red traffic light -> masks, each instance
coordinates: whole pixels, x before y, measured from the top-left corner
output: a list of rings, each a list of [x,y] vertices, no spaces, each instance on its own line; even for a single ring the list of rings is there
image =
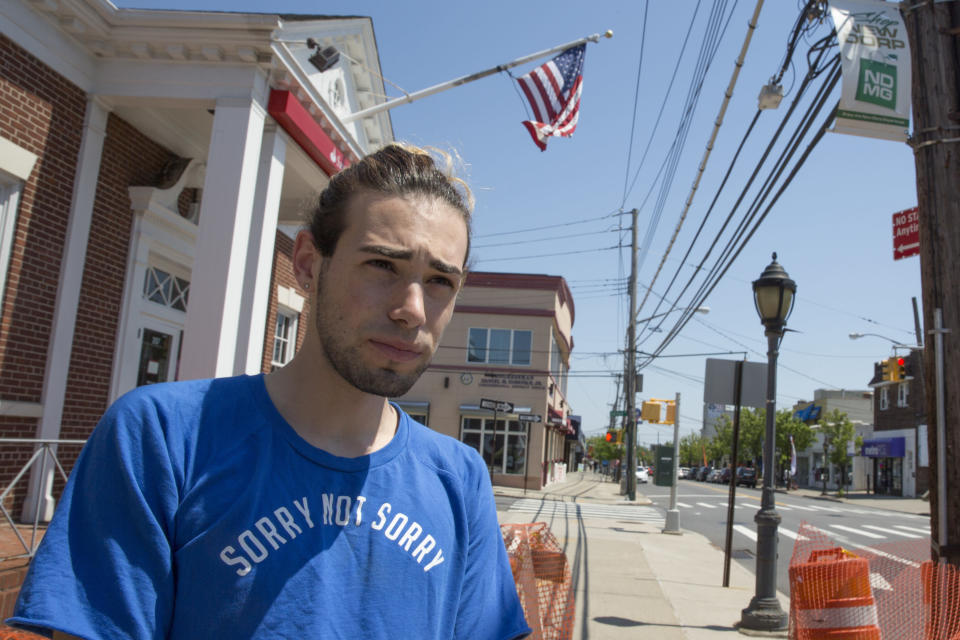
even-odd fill
[[[900,366],[904,366],[905,364],[905,359],[902,357],[898,357],[896,361],[897,365]]]
[[[611,442],[612,441],[613,433],[609,431],[606,434],[605,439],[607,442]]]

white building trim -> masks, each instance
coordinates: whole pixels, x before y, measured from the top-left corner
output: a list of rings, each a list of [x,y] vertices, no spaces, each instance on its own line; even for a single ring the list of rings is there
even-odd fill
[[[265,128],[261,149],[250,231],[249,245],[247,250],[243,288],[239,314],[234,369],[235,374],[254,374],[262,371],[264,341],[280,201],[287,146],[287,136],[278,130],[275,124],[270,123]]]
[[[253,96],[243,99],[226,98],[217,100],[201,206],[191,301],[188,309],[179,377],[186,379],[229,376],[233,374],[236,352],[237,326],[244,283],[245,261],[249,243],[252,213],[265,117],[264,96]]]

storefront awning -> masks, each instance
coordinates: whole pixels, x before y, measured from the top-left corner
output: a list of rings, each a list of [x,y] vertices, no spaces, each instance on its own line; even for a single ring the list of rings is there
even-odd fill
[[[889,438],[874,438],[863,442],[861,451],[861,455],[874,458],[892,458],[905,456],[905,437],[891,437]]]

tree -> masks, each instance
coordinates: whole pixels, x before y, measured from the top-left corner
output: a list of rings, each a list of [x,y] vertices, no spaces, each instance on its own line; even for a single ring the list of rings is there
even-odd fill
[[[679,448],[680,466],[701,466],[706,445],[705,439],[699,433],[691,433],[681,438]]]
[[[856,435],[855,427],[844,412],[835,409],[820,419],[819,424],[824,437],[824,450],[827,461],[840,467],[841,477],[838,490],[838,495],[843,495],[846,476],[846,468],[853,461],[848,452],[848,446],[852,441],[858,446],[862,445],[862,438]]]
[[[611,460],[621,458],[620,446],[610,442],[607,442],[604,436],[594,436],[587,439],[588,448],[592,448],[594,458],[600,460]]]
[[[795,418],[791,409],[782,409],[776,413],[775,421],[776,425],[776,440],[777,460],[779,468],[787,468],[790,463],[791,453],[790,436],[793,436],[794,446],[797,451],[803,451],[812,445],[815,439],[815,434],[811,426],[797,418]]]
[[[765,423],[765,410],[741,409],[740,420],[738,456],[738,463],[752,461],[760,457]],[[725,415],[718,419],[716,425],[717,433],[708,446],[708,454],[712,460],[730,459],[732,455],[732,440],[733,426],[730,418]]]

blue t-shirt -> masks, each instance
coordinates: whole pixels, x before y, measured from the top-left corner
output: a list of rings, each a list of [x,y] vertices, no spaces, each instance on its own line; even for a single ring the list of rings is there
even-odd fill
[[[435,638],[508,639],[528,633],[501,537],[487,471],[476,451],[415,422],[402,411],[394,439],[382,449],[362,458],[338,458],[305,442],[279,414],[266,391],[262,376],[242,377],[152,385],[126,394],[107,411],[81,454],[24,583],[11,625],[60,630],[84,638]]]

